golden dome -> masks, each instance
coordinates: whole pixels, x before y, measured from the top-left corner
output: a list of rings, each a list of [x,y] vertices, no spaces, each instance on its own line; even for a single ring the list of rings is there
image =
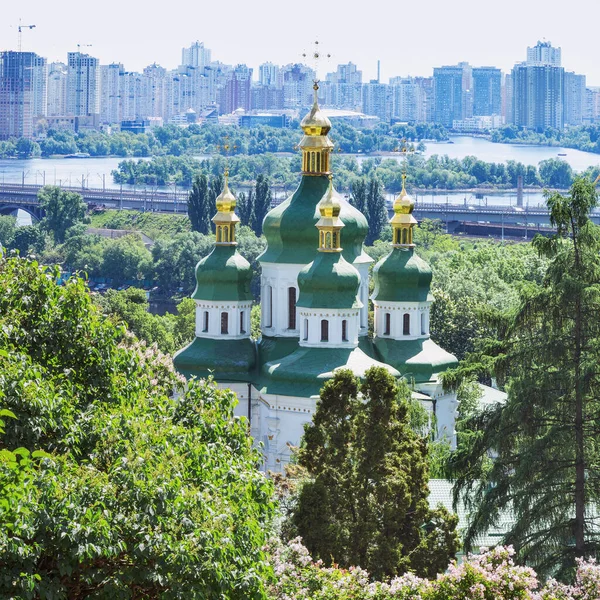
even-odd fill
[[[412,214],[415,206],[415,202],[413,198],[408,195],[405,188],[405,180],[406,176],[403,174],[402,185],[402,189],[399,195],[394,202],[393,209],[395,214]]]
[[[314,91],[314,102],[310,112],[304,117],[301,123],[301,127],[307,136],[326,136],[331,129],[331,122],[322,112],[318,104],[317,92],[319,88],[316,82],[313,87]]]
[[[317,205],[317,207],[321,216],[315,227],[334,227],[339,228],[344,227],[344,223],[339,216],[340,215],[341,207],[340,196],[334,187],[332,178],[330,177],[328,190]]]
[[[216,207],[219,212],[234,212],[236,205],[236,201],[235,197],[228,187],[228,173],[226,173],[225,176],[224,188],[220,195],[216,199]]]

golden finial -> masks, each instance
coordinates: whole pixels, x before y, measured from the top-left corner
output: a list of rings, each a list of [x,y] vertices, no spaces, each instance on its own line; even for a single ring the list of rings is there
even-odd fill
[[[413,232],[414,226],[418,223],[412,214],[415,206],[415,202],[408,194],[405,187],[406,173],[402,173],[402,188],[400,193],[394,202],[393,206],[394,214],[390,221],[393,231],[393,246],[408,248],[414,247],[413,240]]]
[[[216,203],[217,213],[212,220],[215,224],[216,238],[217,245],[235,245],[235,225],[240,222],[239,217],[235,214],[236,198],[230,190],[228,185],[229,173],[228,166],[224,171],[224,184],[222,192],[216,199]]]
[[[341,198],[333,185],[333,177],[329,174],[329,183],[327,191],[320,201],[317,206],[321,216],[316,226],[319,231],[319,251],[324,252],[340,252],[342,249],[340,245],[340,231],[345,226],[340,217],[341,207]]]
[[[315,73],[315,79],[313,89],[318,90],[318,71],[319,63],[324,59],[330,60],[331,56],[329,53],[325,54],[321,51],[318,39],[314,43],[314,48],[310,54],[306,51],[303,52],[302,56],[304,59],[311,58],[313,62],[313,69]]]

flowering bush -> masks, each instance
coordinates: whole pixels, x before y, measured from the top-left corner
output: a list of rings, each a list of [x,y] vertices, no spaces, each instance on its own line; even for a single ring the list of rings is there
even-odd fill
[[[480,555],[470,555],[460,565],[453,561],[446,573],[438,575],[436,580],[421,579],[409,573],[388,582],[370,582],[369,574],[360,568],[340,569],[335,566],[325,567],[321,561],[314,562],[299,537],[284,546],[276,546],[272,553],[272,561],[275,580],[269,591],[271,600],[596,600],[600,599],[600,566],[594,561],[579,561],[575,584],[570,587],[550,579],[542,588],[535,572],[530,568],[517,565],[513,562],[514,550],[510,547],[497,547]]]

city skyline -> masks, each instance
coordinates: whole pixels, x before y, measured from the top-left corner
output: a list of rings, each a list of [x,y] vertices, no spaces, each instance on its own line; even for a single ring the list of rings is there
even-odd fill
[[[592,51],[595,16],[600,17],[600,7],[578,0],[571,1],[569,13],[565,13],[564,5],[552,0],[546,3],[544,11],[512,0],[507,0],[500,11],[482,14],[480,4],[471,0],[461,0],[451,6],[435,0],[425,5],[396,5],[380,0],[370,3],[369,20],[364,13],[364,5],[335,1],[320,8],[321,19],[329,26],[315,28],[323,50],[333,56],[319,67],[319,78],[334,70],[338,64],[353,62],[363,71],[364,81],[376,78],[377,60],[381,60],[381,82],[398,75],[429,76],[435,67],[467,61],[474,66],[495,66],[508,73],[515,63],[526,60],[525,48],[544,38],[562,50],[565,69],[587,74],[588,86],[600,86],[600,68]],[[197,39],[213,51],[213,59],[228,64],[244,63],[253,68],[256,80],[259,63],[270,61],[279,64],[302,62],[302,53],[310,50],[314,36],[304,24],[302,11],[288,15],[282,13],[280,4],[267,0],[251,6],[238,2],[229,3],[225,18],[218,7],[205,5],[202,11],[194,11],[197,5],[179,0],[170,3],[168,12],[158,13],[159,4],[148,4],[143,11],[109,0],[92,17],[81,15],[81,6],[70,0],[48,3],[32,0],[24,7],[5,7],[0,32],[0,49],[16,50],[19,17],[24,25],[35,24],[36,29],[23,31],[23,51],[32,51],[52,61],[64,61],[68,52],[76,51],[78,44],[102,63],[121,62],[128,71],[139,71],[155,62],[168,69],[175,68],[181,62],[181,49]],[[365,42],[357,45],[357,38]]]

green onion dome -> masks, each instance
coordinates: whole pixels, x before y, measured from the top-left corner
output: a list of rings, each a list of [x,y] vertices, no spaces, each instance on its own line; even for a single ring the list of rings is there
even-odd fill
[[[314,233],[314,227],[321,216],[317,206],[328,190],[329,180],[327,176],[303,176],[299,186],[292,196],[268,213],[263,223],[263,231],[267,241],[267,249],[258,259],[263,263],[306,264],[312,260],[317,246],[317,238]],[[340,217],[345,224],[342,241],[342,254],[349,263],[370,262],[369,258],[363,251],[363,243],[368,231],[368,223],[363,214],[335,192],[341,205]]]
[[[299,295],[297,303],[297,307],[312,308],[360,308],[362,305],[357,297],[361,277],[355,267],[345,260],[339,252],[319,252],[316,258],[301,271],[298,276]]]
[[[375,288],[371,299],[383,302],[422,302],[431,300],[430,291],[432,272],[428,264],[414,253],[414,248],[394,248],[389,254],[378,262],[373,271]]]
[[[196,267],[196,279],[197,283],[192,298],[196,300],[215,301],[247,301],[252,300],[250,284],[252,277],[251,267],[247,260],[238,253],[234,245],[217,245],[210,254],[201,260]]]

